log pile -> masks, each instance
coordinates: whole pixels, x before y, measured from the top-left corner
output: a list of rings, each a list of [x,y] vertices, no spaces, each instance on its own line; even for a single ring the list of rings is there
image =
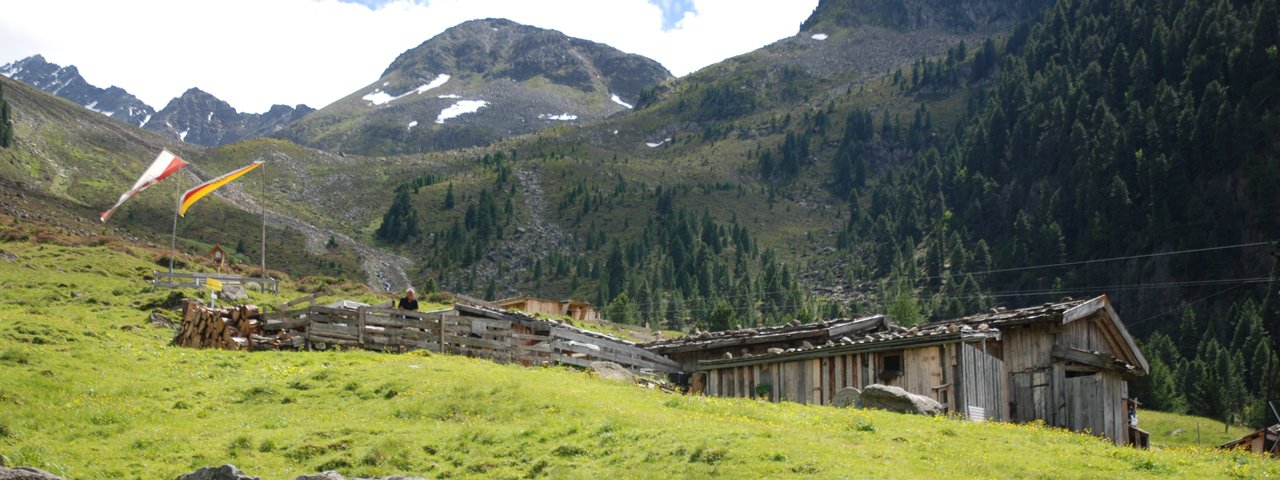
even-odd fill
[[[173,344],[193,348],[217,348],[230,350],[253,349],[255,333],[260,332],[260,313],[258,307],[251,305],[244,305],[228,308],[207,308],[195,301],[189,300],[184,303],[182,321],[177,336],[173,339]]]

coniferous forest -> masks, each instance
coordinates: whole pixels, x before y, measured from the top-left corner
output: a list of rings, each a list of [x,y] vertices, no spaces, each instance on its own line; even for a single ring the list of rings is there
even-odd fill
[[[1126,307],[1126,324],[1144,343],[1154,371],[1134,387],[1148,406],[1258,424],[1270,418],[1265,399],[1277,398],[1279,318],[1272,242],[1280,238],[1280,161],[1280,10],[1276,2],[1063,0],[1005,35],[970,45],[960,42],[939,58],[923,58],[889,76],[894,92],[918,103],[909,114],[835,105],[777,123],[778,141],[751,150],[753,184],[698,184],[699,190],[741,192],[746,188],[766,188],[771,196],[787,193],[798,177],[827,175],[827,192],[846,216],[835,243],[845,283],[876,282],[871,299],[841,304],[809,295],[793,268],[736,219],[675,206],[694,187],[630,184],[619,174],[614,185],[580,182],[568,188],[555,213],[582,233],[577,254],[553,253],[514,275],[537,290],[574,294],[598,304],[615,321],[680,329],[766,325],[871,312],[886,312],[900,325],[956,317],[1002,305],[1020,306],[1105,293]],[[449,184],[445,209],[465,208],[466,215],[420,242],[429,251],[427,266],[442,283],[484,257],[489,247],[511,233],[516,186],[503,153],[480,160],[497,180],[459,202]],[[702,140],[713,142],[767,100],[713,83],[694,91]],[[614,237],[594,227],[592,215],[628,203],[651,204],[653,214],[638,220],[640,234]],[[415,225],[405,185],[387,215],[385,241],[405,242]],[[964,110],[945,124],[936,120],[929,99],[962,96]],[[452,286],[479,293],[474,277]],[[658,91],[649,91],[641,108],[658,103]],[[548,155],[532,147],[510,157]]]

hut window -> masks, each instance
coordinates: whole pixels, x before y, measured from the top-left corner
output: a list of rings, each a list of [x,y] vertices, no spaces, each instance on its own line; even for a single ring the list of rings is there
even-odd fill
[[[881,358],[881,370],[879,375],[882,380],[890,380],[898,377],[902,375],[902,357],[900,353],[894,353],[892,354],[884,354]]]
[[[1064,373],[1066,378],[1072,378],[1097,375],[1096,374],[1100,372],[1094,370],[1068,370]]]

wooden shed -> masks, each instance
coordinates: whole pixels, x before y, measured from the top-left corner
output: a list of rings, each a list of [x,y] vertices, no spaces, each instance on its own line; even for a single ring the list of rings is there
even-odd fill
[[[532,315],[540,314],[551,316],[562,315],[562,311],[561,302],[554,300],[543,299],[525,295],[499,300],[493,303],[501,308],[520,311]]]
[[[1218,448],[1230,450],[1237,449],[1243,449],[1255,453],[1269,455],[1275,457],[1280,457],[1280,424],[1276,424],[1250,433],[1238,439],[1219,446]]]
[[[527,295],[523,295],[491,302],[495,305],[503,309],[520,311],[532,315],[540,314],[548,316],[557,316],[562,315],[567,316],[576,321],[595,322],[600,320],[598,310],[585,301],[575,300],[565,300],[559,301],[534,297]]]
[[[981,330],[966,326],[938,326],[928,329],[910,329],[894,328],[853,338],[845,337],[834,345],[805,349],[790,349],[783,353],[699,362],[706,375],[706,394],[720,396],[766,398],[773,401],[790,401],[822,405],[830,404],[837,391],[846,387],[864,388],[872,384],[898,386],[910,392],[931,397],[952,411],[972,418],[1002,420],[1007,418],[1003,377],[1004,371],[999,355],[999,333],[994,330]]]
[[[971,418],[1024,422],[1037,420],[1076,431],[1088,431],[1125,445],[1130,439],[1127,402],[1127,380],[1148,372],[1148,365],[1105,295],[1087,300],[1069,300],[1016,310],[996,309],[991,312],[906,329],[892,325],[840,339],[833,345],[789,349],[785,352],[699,362],[699,369],[707,375],[705,394],[723,396],[755,396],[767,393],[768,399],[827,404],[838,389],[846,386],[861,387],[875,383],[899,386],[913,393],[932,397],[954,412]]]
[[[688,373],[699,370],[699,361],[722,359],[727,355],[735,357],[766,354],[770,349],[788,349],[812,347],[835,341],[842,337],[886,330],[887,325],[883,314],[855,319],[838,319],[815,323],[700,333],[688,336],[652,342],[644,345],[646,349],[666,356],[679,363]]]

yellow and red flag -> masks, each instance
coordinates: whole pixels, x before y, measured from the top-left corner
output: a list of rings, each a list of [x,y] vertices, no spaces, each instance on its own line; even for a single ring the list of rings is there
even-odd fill
[[[257,161],[247,166],[242,168],[228,173],[191,189],[184,193],[180,200],[179,215],[185,217],[185,214],[190,207],[199,200],[215,190],[227,184],[254,169],[262,165],[263,161]]]
[[[121,195],[115,205],[100,214],[100,220],[105,223],[126,200],[166,178],[186,165],[185,161],[166,150],[162,151],[149,167],[135,183],[132,188]]]

